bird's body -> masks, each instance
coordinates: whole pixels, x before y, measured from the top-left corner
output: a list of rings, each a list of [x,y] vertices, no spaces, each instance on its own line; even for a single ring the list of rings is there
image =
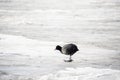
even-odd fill
[[[76,45],[74,44],[67,44],[63,46],[62,49],[62,53],[66,55],[73,55],[77,50],[78,52],[78,49]]]
[[[78,50],[77,46],[74,44],[67,44],[62,47],[58,45],[56,46],[56,50],[59,50],[62,54],[69,55],[70,55],[70,59],[68,60],[64,60],[67,62],[71,62],[72,61],[71,56],[77,52]]]

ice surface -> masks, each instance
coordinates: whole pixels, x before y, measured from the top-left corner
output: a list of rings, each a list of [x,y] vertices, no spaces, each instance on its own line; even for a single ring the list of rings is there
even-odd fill
[[[2,39],[0,41],[1,48],[0,46],[1,50],[1,52],[10,53],[20,53],[20,55],[26,55],[31,56],[31,57],[40,55],[41,57],[41,55],[45,56],[52,55],[56,55],[54,54],[47,54],[50,53],[54,53],[55,46],[58,44],[60,44],[63,42],[49,42],[45,41],[31,40],[21,36],[16,36],[6,35],[0,34],[0,35]]]
[[[42,41],[31,39],[21,36],[14,36],[10,35],[0,34],[0,80],[8,80],[12,79],[13,80],[69,80],[67,79],[72,80],[119,80],[120,78],[120,61],[119,52],[114,50],[109,50],[96,47],[82,45],[78,45],[78,48],[81,50],[73,56],[73,62],[69,63],[67,63],[62,60],[68,57],[61,54],[60,53],[60,52],[54,50],[56,45],[58,44],[62,45],[66,43],[60,42],[52,42]]]
[[[39,80],[119,80],[120,78],[120,71],[116,70],[106,69],[100,69],[88,67],[84,67],[86,68],[74,68],[76,69],[72,68],[67,68],[66,70],[58,71],[57,73],[53,74],[46,75],[41,77]]]
[[[120,1],[118,0],[0,0],[0,80],[120,80],[120,71],[120,32]],[[58,51],[54,50],[56,45],[63,45],[67,43],[74,43],[78,45],[80,51],[73,55],[72,57],[74,61],[70,63],[63,62],[63,60],[69,57],[62,54]]]

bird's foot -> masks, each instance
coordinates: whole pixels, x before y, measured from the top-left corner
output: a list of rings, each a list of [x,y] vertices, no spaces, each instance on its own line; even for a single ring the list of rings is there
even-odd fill
[[[69,60],[64,60],[64,62],[72,62],[74,60],[71,59]]]

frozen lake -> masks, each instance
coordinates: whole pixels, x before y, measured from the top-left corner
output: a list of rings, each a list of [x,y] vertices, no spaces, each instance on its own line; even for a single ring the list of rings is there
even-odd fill
[[[120,67],[120,11],[120,1],[118,0],[73,0],[75,1],[69,0],[63,0],[65,1],[57,0],[39,0],[41,1],[35,0],[0,0],[0,80],[10,80],[8,79],[17,80],[47,80],[51,79],[52,80],[58,80],[58,76],[64,80],[68,80],[61,73],[65,74],[70,77],[69,80],[84,80],[85,76],[89,76],[85,80],[119,80],[120,72],[119,73]],[[67,57],[58,53],[60,52],[54,51],[55,46],[58,44],[62,45],[66,43],[74,43],[78,45],[80,51],[76,53],[73,57],[74,61],[71,63],[66,63],[62,61]],[[84,69],[81,73],[76,71]],[[105,74],[101,74],[105,71],[109,72]],[[94,78],[94,79],[90,77],[90,72]],[[42,78],[38,77],[43,75],[46,75],[47,77],[43,76]],[[71,68],[67,71],[66,73],[66,68]],[[106,77],[106,74],[110,75]],[[101,75],[103,77],[97,77]],[[78,78],[74,78],[75,75]],[[113,75],[112,78],[109,76]],[[65,70],[63,72],[60,70]],[[93,74],[98,74],[96,76]],[[48,75],[52,73],[52,75]],[[93,72],[92,74],[91,69]]]
[[[71,1],[67,0],[63,1],[57,0],[56,1],[52,0],[41,0],[40,2],[37,0],[30,0],[32,1],[24,0],[20,0],[22,1],[16,0],[0,0],[0,33],[10,34],[19,35],[25,36],[29,38],[42,40],[45,41],[53,41],[74,42],[80,44],[90,45],[94,45],[100,47],[119,50],[120,46],[119,41],[120,43],[120,27],[119,29],[120,21],[120,4],[119,6],[120,1],[116,0],[105,0],[107,1],[102,0],[96,1],[98,0],[79,0]]]

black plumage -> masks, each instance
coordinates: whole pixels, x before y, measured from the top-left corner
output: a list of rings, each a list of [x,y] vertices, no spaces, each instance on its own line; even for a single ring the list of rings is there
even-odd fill
[[[62,54],[69,55],[70,56],[69,60],[65,60],[65,62],[69,62],[73,61],[71,58],[71,56],[77,52],[78,51],[79,51],[78,47],[74,44],[67,44],[62,47],[58,45],[56,46],[56,50],[59,50]]]

